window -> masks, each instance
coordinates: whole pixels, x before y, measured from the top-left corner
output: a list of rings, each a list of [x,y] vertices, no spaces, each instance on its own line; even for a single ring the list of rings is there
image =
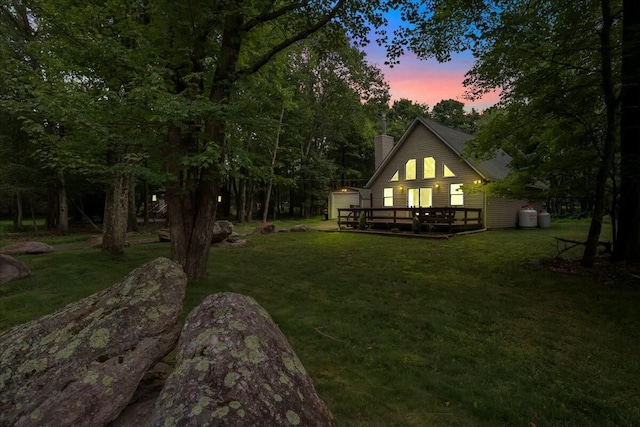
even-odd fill
[[[410,159],[406,162],[405,169],[405,180],[415,180],[416,178],[416,159]]]
[[[390,182],[394,182],[399,180],[399,170],[396,170],[396,171],[390,180]]]
[[[432,188],[410,188],[407,192],[407,203],[408,207],[428,207],[432,206]]]
[[[462,187],[463,184],[450,184],[450,205],[453,206],[460,206],[464,205],[464,195],[461,187]]]
[[[431,178],[435,178],[436,167],[435,160],[433,157],[427,157],[423,159],[423,178],[426,179]]]
[[[448,168],[446,164],[443,164],[443,177],[455,177],[456,175]]]
[[[393,207],[393,188],[384,188],[383,191],[383,206],[386,207]]]

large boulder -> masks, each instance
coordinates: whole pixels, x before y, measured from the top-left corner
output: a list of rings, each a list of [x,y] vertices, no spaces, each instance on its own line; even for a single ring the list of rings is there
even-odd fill
[[[231,293],[222,293],[209,296],[188,315],[179,342],[175,369],[168,378],[153,411],[151,426],[157,427],[169,425],[184,426],[214,425],[219,426],[332,426],[332,414],[317,394],[310,378],[284,336],[267,312],[253,298]]]
[[[310,227],[304,224],[300,224],[291,228],[291,232],[306,232],[310,230]]]
[[[159,258],[133,271],[121,282],[101,292],[69,305],[53,314],[16,327],[0,335],[0,426],[102,426],[115,419],[130,400],[145,372],[173,348],[179,335],[182,306],[186,284],[186,277],[179,265],[166,258]]]
[[[54,248],[50,245],[44,243],[38,242],[17,242],[0,248],[0,254],[40,254],[53,252]]]
[[[14,279],[17,279],[29,276],[30,272],[29,268],[21,262],[8,255],[0,255],[0,284],[7,282]],[[2,377],[2,373],[0,371],[0,378]]]
[[[233,225],[230,221],[224,220],[219,220],[214,222],[213,226],[213,230],[212,243],[215,243],[224,241],[231,236],[234,231]]]

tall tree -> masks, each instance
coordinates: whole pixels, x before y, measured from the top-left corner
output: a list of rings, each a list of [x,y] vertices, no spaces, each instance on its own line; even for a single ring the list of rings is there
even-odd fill
[[[621,128],[620,143],[621,147],[620,212],[619,221],[620,229],[624,231],[619,234],[614,251],[615,259],[623,261],[640,262],[640,202],[640,134],[640,2],[633,0],[623,0],[622,64],[621,107]]]

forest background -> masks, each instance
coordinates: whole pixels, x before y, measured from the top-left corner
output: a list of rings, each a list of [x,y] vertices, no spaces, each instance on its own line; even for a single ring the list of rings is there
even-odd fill
[[[135,227],[138,214],[147,219],[152,213],[152,194],[161,194],[168,204],[168,221],[173,233],[172,254],[193,280],[205,275],[213,219],[232,216],[239,222],[285,215],[308,217],[321,211],[330,190],[343,185],[361,186],[372,173],[373,136],[378,133],[381,114],[387,114],[388,133],[397,138],[416,116],[425,116],[476,135],[467,155],[484,158],[500,148],[514,157],[511,176],[483,191],[526,197],[527,184],[542,182],[548,185],[544,196],[554,213],[584,214],[592,217],[583,264],[592,264],[605,215],[612,218],[615,259],[636,262],[640,261],[640,164],[639,145],[639,7],[636,2],[611,0],[549,1],[411,1],[407,0],[275,2],[271,1],[169,2],[159,0],[80,2],[66,0],[0,1],[0,155],[0,203],[2,212],[13,215],[15,228],[22,229],[25,212],[47,215],[47,227],[66,233],[70,220],[103,220],[103,251],[122,253],[127,229]],[[446,99],[431,107],[409,99],[390,100],[389,87],[379,67],[370,64],[362,50],[372,42],[385,48],[387,66],[395,66],[406,54],[446,61],[459,52],[470,52],[476,59],[464,82],[471,100],[499,89],[500,104],[483,112],[465,111],[460,100]],[[391,30],[388,16],[401,17]]]

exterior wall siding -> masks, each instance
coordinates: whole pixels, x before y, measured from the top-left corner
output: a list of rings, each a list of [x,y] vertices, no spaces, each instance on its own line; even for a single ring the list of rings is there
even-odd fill
[[[393,207],[407,207],[407,189],[414,188],[432,188],[432,206],[437,207],[450,206],[449,189],[450,184],[465,184],[469,185],[481,178],[478,174],[455,153],[428,129],[423,126],[416,126],[383,169],[378,177],[371,185],[372,197],[372,207],[377,208],[383,207],[383,189],[389,187],[394,189]],[[464,208],[484,208],[484,196],[481,192],[474,194],[464,194]],[[423,161],[424,157],[434,157],[436,164],[436,178],[423,179]],[[405,164],[408,159],[416,159],[416,180],[405,180]],[[444,163],[456,176],[443,178]],[[395,182],[389,182],[396,171],[399,171],[399,180]]]

